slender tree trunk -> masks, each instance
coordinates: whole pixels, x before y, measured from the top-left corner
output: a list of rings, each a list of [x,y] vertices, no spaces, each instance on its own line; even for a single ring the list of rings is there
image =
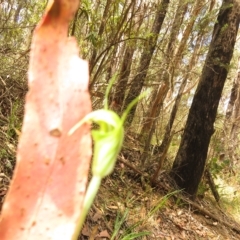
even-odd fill
[[[15,12],[14,17],[14,22],[17,23],[18,23],[21,9],[23,8],[22,3],[19,3]]]
[[[117,84],[116,84],[114,93],[113,98],[111,104],[112,107],[116,112],[121,113],[121,109],[123,104],[126,88],[127,89],[128,78],[129,78],[131,72],[132,60],[135,49],[135,48],[131,46],[127,46],[125,50],[121,67],[119,75]]]
[[[147,73],[153,54],[157,44],[158,36],[158,35],[160,31],[168,8],[169,2],[169,0],[163,0],[157,10],[154,21],[153,26],[151,31],[152,35],[149,39],[148,44],[146,48],[143,52],[141,56],[140,63],[138,69],[138,73],[132,81],[131,84],[129,92],[125,100],[124,107],[123,109],[127,109],[126,108],[130,102],[136,98],[141,92]],[[129,125],[131,124],[136,110],[137,106],[134,106],[128,116],[127,120]]]
[[[167,46],[165,62],[165,68],[166,68],[160,76],[161,83],[157,89],[153,89],[151,96],[149,107],[148,111],[144,119],[143,124],[140,135],[142,141],[144,145],[144,151],[141,157],[141,162],[143,165],[148,157],[148,152],[151,144],[151,140],[154,133],[157,120],[158,112],[160,115],[160,111],[169,89],[169,78],[170,80],[169,71],[171,63],[174,53],[174,48],[176,45],[176,39],[180,29],[185,14],[187,10],[188,3],[182,5],[181,1],[179,1],[177,10],[171,32],[169,41]],[[162,158],[164,154],[163,152]]]
[[[205,4],[205,1],[197,0],[195,4],[194,8],[191,14],[192,15],[191,19],[188,24],[183,34],[183,36],[174,58],[173,64],[171,66],[171,75],[172,79],[174,76],[174,72],[177,68],[178,69],[179,64],[182,62],[183,54],[185,48],[187,44],[187,42],[191,33],[196,19],[202,9],[202,8]]]
[[[180,64],[182,60],[183,52],[185,48],[194,24],[196,18],[201,10],[202,6],[204,5],[204,1],[200,0],[197,0],[191,15],[193,16],[187,26],[183,34],[183,37],[178,48],[176,55],[173,58],[173,49],[172,45],[173,37],[177,38],[176,37],[177,33],[175,29],[173,29],[173,33],[170,39],[170,43],[168,49],[167,56],[169,56],[167,60],[167,69],[162,73],[161,77],[162,83],[159,87],[158,91],[152,94],[151,102],[149,110],[141,131],[141,135],[145,137],[149,130],[150,129],[154,128],[155,123],[160,113],[163,102],[169,90],[173,85],[174,71],[179,68],[179,64]],[[184,15],[179,19],[179,15],[175,16],[177,22],[183,19]],[[184,5],[183,8],[184,9],[183,14],[186,10],[188,5]],[[175,25],[174,27],[179,30],[181,25]],[[150,135],[147,139],[152,137]],[[179,9],[182,10],[182,7]]]
[[[201,47],[201,42],[203,37],[202,33],[200,36],[199,34],[197,41],[194,51],[187,69],[187,72],[181,84],[173,107],[170,116],[168,124],[167,124],[165,133],[161,144],[157,149],[157,154],[159,157],[159,163],[156,171],[151,180],[152,184],[155,184],[163,165],[163,163],[166,157],[171,140],[173,135],[172,132],[173,125],[179,106],[182,97],[187,81],[189,78],[192,70],[197,61],[198,57],[198,53]]]
[[[188,80],[189,80],[191,73],[191,72],[198,60],[199,56],[199,51],[200,51],[203,39],[206,32],[205,29],[208,24],[209,24],[210,18],[209,18],[202,24],[197,38],[195,47],[192,56],[188,65],[186,73],[183,80],[181,84],[173,107],[170,116],[168,124],[167,124],[163,139],[161,144],[157,149],[157,154],[159,157],[159,163],[156,171],[152,178],[152,185],[156,182],[163,165],[165,159],[168,151],[173,134],[171,133],[172,131],[174,121],[178,110],[183,93]],[[214,5],[210,5],[209,10],[209,14],[211,13],[213,6]]]
[[[230,160],[232,157],[232,150],[233,148],[231,146],[231,136],[232,122],[233,114],[236,102],[238,95],[240,84],[240,76],[238,76],[239,72],[237,75],[237,78],[234,78],[229,101],[227,107],[224,123],[224,126],[221,139],[222,139],[222,143],[226,152],[225,154],[227,154]],[[239,68],[240,66],[240,57],[239,59]]]
[[[103,14],[102,20],[99,28],[98,35],[101,39],[101,37],[103,33],[105,28],[108,15],[112,0],[107,0],[105,8]],[[96,61],[97,53],[97,49],[95,48],[94,47],[93,52],[91,58],[89,62],[90,68],[90,73],[91,73],[95,65]]]
[[[234,103],[234,105],[232,117],[232,124],[230,132],[230,137],[229,142],[230,143],[225,146],[228,146],[228,154],[231,164],[231,171],[233,171],[234,162],[239,158],[236,153],[239,145],[239,141],[238,137],[240,126],[240,57],[239,60],[237,75],[235,80],[236,86],[236,99]]]
[[[127,89],[127,85],[131,71],[132,62],[134,53],[136,48],[136,41],[130,41],[128,42],[127,42],[120,70],[117,83],[116,84],[114,93],[111,104],[112,108],[113,109],[120,114],[122,109],[126,90]],[[137,11],[141,11],[141,8],[135,10],[136,6],[136,4],[133,8],[132,15],[131,13],[132,22],[130,25],[129,31],[129,35],[130,35],[133,28],[134,32],[138,33],[139,29],[141,27],[144,17],[142,13],[138,18],[133,18],[135,17],[134,15]]]
[[[126,19],[131,8],[135,1],[130,1],[129,5],[127,0],[125,4],[126,8],[125,7],[123,8],[122,17],[119,21],[118,26],[113,29],[113,33],[108,42],[109,42],[108,46],[97,56],[97,52],[93,53],[90,63],[90,73],[92,73],[93,68],[95,68],[97,62],[98,64],[97,68],[92,76],[92,80],[89,87],[91,91],[100,74],[103,72],[104,66],[106,66],[108,62],[110,62],[112,56],[114,59],[114,50],[118,47],[125,28],[124,24],[126,21]],[[102,32],[104,28],[102,29],[100,25],[100,28],[99,33],[103,34]],[[111,57],[108,56],[111,54]]]
[[[238,88],[239,83],[236,82],[236,79],[234,79],[232,88],[231,90],[230,99],[228,103],[225,119],[225,121],[224,125],[228,125],[229,123],[229,121],[232,116],[235,102],[237,98]]]
[[[236,141],[237,137],[237,130],[239,129],[240,111],[240,59],[239,57],[238,69],[236,78],[235,82],[236,84],[236,99],[234,104],[233,117],[233,122],[231,130],[231,139],[235,141]]]
[[[234,79],[233,84],[231,91],[230,98],[228,104],[226,113],[225,120],[224,124],[225,126],[229,124],[229,121],[233,114],[234,105],[236,102],[237,97],[238,95],[238,91],[240,84],[240,57],[238,60],[238,66],[237,77]]]
[[[190,109],[186,125],[178,152],[171,171],[171,175],[180,189],[182,189],[193,198],[195,198],[199,184],[203,175],[210,139],[214,131],[214,122],[216,117],[219,101],[221,97],[222,91],[228,72],[229,65],[232,57],[240,20],[240,5],[238,0],[224,0],[218,16],[217,22],[214,27],[212,39],[209,50],[198,86]]]

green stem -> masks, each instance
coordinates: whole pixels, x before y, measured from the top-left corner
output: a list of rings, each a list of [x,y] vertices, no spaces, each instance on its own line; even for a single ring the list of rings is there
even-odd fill
[[[102,178],[98,176],[93,176],[89,184],[84,200],[83,208],[79,219],[75,228],[74,234],[73,235],[72,240],[77,240],[87,215],[94,200],[100,186]]]
[[[143,93],[137,97],[128,105],[121,118],[123,125],[126,119],[128,114],[134,105],[138,103],[137,102],[146,96],[146,92]]]

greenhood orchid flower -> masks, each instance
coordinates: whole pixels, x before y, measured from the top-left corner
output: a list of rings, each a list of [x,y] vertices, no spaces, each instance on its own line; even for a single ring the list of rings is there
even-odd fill
[[[131,102],[127,108],[124,112],[121,118],[113,111],[108,109],[108,103],[107,99],[112,85],[116,78],[116,76],[114,76],[112,81],[110,82],[106,91],[105,100],[105,104],[104,109],[97,110],[92,112],[87,115],[79,122],[69,131],[69,135],[73,134],[82,124],[87,122],[91,122],[95,123],[99,125],[99,129],[95,130],[92,130],[92,136],[94,143],[93,157],[92,166],[92,178],[89,184],[84,201],[83,208],[83,212],[79,220],[78,225],[75,230],[75,233],[72,239],[75,240],[78,236],[87,214],[93,202],[101,183],[102,179],[112,173],[119,153],[121,149],[123,143],[124,135],[124,123],[126,119],[127,115],[131,109],[139,100],[145,96],[145,94],[141,95]]]

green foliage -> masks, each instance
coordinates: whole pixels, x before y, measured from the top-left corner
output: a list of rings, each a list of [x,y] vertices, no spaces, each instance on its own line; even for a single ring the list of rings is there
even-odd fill
[[[140,232],[134,232],[135,228],[140,224],[138,223],[133,225],[124,230],[122,230],[123,226],[128,217],[129,213],[129,211],[127,208],[121,216],[121,213],[119,212],[118,211],[117,216],[116,218],[113,232],[110,240],[118,239],[123,240],[128,240],[135,239],[141,237],[146,236],[150,234],[151,233],[146,231]],[[121,232],[122,231],[122,234]]]
[[[227,211],[231,213],[231,215],[234,215],[234,217],[239,223],[240,217],[240,198],[238,193],[237,191],[233,194],[235,195],[231,194],[231,198],[229,200],[228,195],[224,195],[221,198],[221,202],[224,206],[224,207]]]
[[[86,17],[88,21],[91,21],[92,16],[91,15],[91,2],[86,0],[82,0],[84,1],[81,1],[81,5],[80,8],[81,14],[82,14]]]
[[[117,216],[115,222],[114,229],[112,234],[111,239],[112,240],[117,236],[120,230],[120,229],[125,221],[128,215],[128,210],[126,210],[122,216],[123,217],[120,217],[120,213],[118,211]]]
[[[230,25],[226,24],[221,28],[220,33],[221,34],[223,34],[229,26]]]
[[[219,159],[215,157],[211,159],[209,163],[209,168],[212,174],[216,179],[217,177],[218,173],[219,174],[230,165],[230,161],[229,159],[225,159],[221,161],[217,160]]]
[[[166,206],[167,202],[169,198],[176,194],[182,192],[178,190],[167,194],[160,199],[156,205],[151,209],[150,210],[146,217],[146,219],[142,219],[137,222],[134,224],[128,227],[124,226],[126,221],[126,226],[127,224],[127,219],[129,214],[129,210],[127,208],[122,215],[119,211],[117,214],[116,220],[115,221],[114,230],[112,235],[111,240],[116,239],[127,240],[149,235],[151,233],[146,231],[136,233],[135,229],[143,224],[150,218],[154,215],[161,209]]]
[[[96,32],[91,32],[91,34],[90,32],[86,38],[86,40],[87,40],[92,43],[93,46],[95,47],[99,46],[98,45],[99,40],[98,42],[98,36]]]
[[[0,172],[4,172],[9,178],[11,178],[15,164],[16,152],[18,137],[18,131],[20,130],[22,123],[24,108],[24,98],[27,91],[27,74],[31,36],[32,31],[39,20],[43,12],[46,5],[46,1],[1,1],[0,12],[0,29],[1,33],[0,40],[0,62],[1,66],[0,71],[0,93],[1,97],[0,118],[0,166]]]
[[[8,120],[8,127],[7,134],[9,137],[10,138],[15,138],[18,133],[15,131],[18,131],[21,127],[22,119],[20,115],[19,117],[19,113],[21,113],[22,109],[21,102],[17,100],[18,101],[14,102],[11,110],[10,113]]]
[[[209,190],[209,186],[208,188],[206,181],[201,181],[198,187],[198,190],[197,195],[200,197],[204,197],[205,193]]]
[[[169,193],[163,197],[153,209],[151,209],[148,215],[149,215],[149,217],[156,213],[159,210],[165,206],[169,198],[176,194],[181,192],[181,190],[177,190],[175,191],[174,191],[170,193]]]

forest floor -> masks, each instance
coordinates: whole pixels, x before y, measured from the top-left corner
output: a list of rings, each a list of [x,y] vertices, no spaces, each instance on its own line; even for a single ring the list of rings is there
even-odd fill
[[[148,161],[145,165],[148,167],[142,167],[139,163],[141,153],[134,142],[134,147],[128,142],[120,154],[114,171],[110,176],[103,180],[102,184],[97,196],[88,216],[79,239],[82,240],[120,240],[141,239],[146,240],[157,239],[176,240],[181,239],[185,240],[210,239],[230,239],[240,239],[240,218],[230,212],[226,206],[232,206],[233,200],[227,202],[226,197],[224,202],[220,199],[219,203],[216,202],[210,191],[206,191],[204,195],[192,202],[172,188],[168,176],[167,171],[163,171],[158,179],[159,181],[155,188],[152,188],[149,183],[149,177],[154,173],[155,165]],[[13,166],[9,166],[8,162],[0,160],[0,203],[2,203],[10,182]],[[239,199],[239,195],[235,196]]]
[[[207,195],[202,199],[198,199],[193,203],[183,197],[175,191],[171,193],[166,192],[168,186],[167,180],[161,179],[161,184],[157,187],[153,189],[142,185],[141,177],[132,170],[126,169],[122,177],[120,174],[123,165],[119,163],[111,177],[106,178],[103,182],[99,192],[82,231],[81,240],[86,239],[114,239],[118,240],[139,239],[164,239],[168,240],[181,239],[185,240],[188,239],[194,240],[195,239],[230,239],[240,239],[240,224],[223,208],[218,205],[212,197]],[[140,236],[146,234],[146,236]]]
[[[204,196],[198,197],[193,203],[171,187],[167,172],[163,172],[159,178],[159,183],[155,188],[151,188],[148,179],[148,175],[137,170],[141,153],[139,151],[125,150],[119,155],[119,160],[112,175],[104,180],[93,206],[89,214],[79,239],[83,240],[88,239],[92,240],[105,239],[118,240],[141,239],[147,240],[154,239],[178,240],[213,239],[218,240],[225,239],[240,239],[240,225],[239,216],[233,214],[229,211],[227,206],[231,206],[234,200],[221,200],[217,203],[210,191],[205,191]],[[153,167],[148,167],[144,172],[153,173]],[[127,160],[128,166],[124,164]]]

